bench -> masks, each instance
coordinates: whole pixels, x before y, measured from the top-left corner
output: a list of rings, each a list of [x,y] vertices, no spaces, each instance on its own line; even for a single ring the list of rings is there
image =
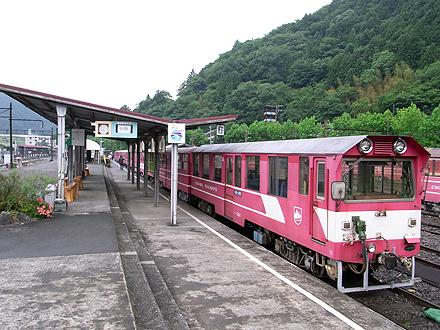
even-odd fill
[[[78,176],[74,178],[73,181],[74,183],[75,181],[78,185],[78,190],[82,188],[84,188],[82,180],[82,177],[80,176]]]
[[[78,192],[77,194],[78,186],[77,182],[73,182],[63,189],[65,189],[65,197],[67,202],[73,202],[75,197],[79,197]]]
[[[88,176],[90,175],[89,169],[87,166],[84,171],[85,171],[85,174],[83,175]]]

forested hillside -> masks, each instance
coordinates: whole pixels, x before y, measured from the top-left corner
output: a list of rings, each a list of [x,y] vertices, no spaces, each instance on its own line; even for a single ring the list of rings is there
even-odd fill
[[[298,21],[284,25],[272,31],[262,38],[235,44],[232,50],[220,55],[215,62],[209,64],[197,74],[192,71],[180,88],[177,100],[173,101],[167,91],[158,91],[153,97],[149,96],[139,104],[135,111],[168,118],[190,118],[239,113],[244,123],[249,123],[262,118],[262,107],[267,104],[284,104],[285,108],[284,118],[297,121],[314,114],[318,120],[331,119],[345,112],[355,114],[367,111],[382,112],[394,105],[398,108],[408,106],[413,102],[428,114],[437,106],[440,100],[439,84],[440,56],[439,38],[440,32],[440,0],[334,0],[332,3]]]
[[[265,37],[241,43],[237,41],[231,50],[223,54],[214,62],[209,64],[198,73],[191,72],[178,91],[178,98],[174,101],[167,91],[160,91],[140,102],[134,111],[174,119],[204,117],[239,113],[239,123],[250,124],[263,118],[263,105],[284,104],[283,119],[298,123],[302,120],[313,116],[319,122],[333,119],[347,113],[354,117],[364,112],[381,113],[410,107],[413,102],[424,114],[430,115],[440,102],[440,0],[335,0],[330,4],[296,22],[284,25],[268,33]]]

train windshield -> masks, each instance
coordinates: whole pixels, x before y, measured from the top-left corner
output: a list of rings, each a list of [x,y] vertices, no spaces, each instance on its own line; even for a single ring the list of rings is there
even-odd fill
[[[397,158],[378,160],[366,160],[362,157],[358,159],[343,159],[342,164],[342,179],[346,184],[346,201],[359,201],[401,199],[411,199],[415,197],[414,192],[413,165],[411,161],[403,160],[398,160]]]

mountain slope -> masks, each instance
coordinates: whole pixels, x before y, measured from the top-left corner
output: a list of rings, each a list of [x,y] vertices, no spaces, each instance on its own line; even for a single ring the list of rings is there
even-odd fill
[[[437,40],[440,33],[440,2],[436,0],[334,0],[332,3],[298,21],[284,25],[268,33],[265,37],[241,43],[237,41],[231,50],[223,54],[214,62],[209,64],[197,74],[192,72],[181,86],[176,102],[165,97],[165,102],[158,102],[164,91],[145,102],[141,102],[135,111],[170,118],[190,118],[239,113],[247,124],[262,119],[264,104],[283,104],[287,110],[284,117],[297,121],[315,114],[319,120],[330,119],[347,112],[356,113],[365,111],[382,112],[393,105],[407,106],[418,97],[407,97],[397,90],[403,84],[408,88],[411,81],[418,81],[417,71],[426,68],[440,59],[440,48]],[[376,88],[378,82],[386,87],[383,91],[378,91],[375,97],[360,101],[365,96],[359,89]],[[379,105],[375,99],[385,92],[393,91],[395,95]],[[428,113],[439,104],[429,100],[425,110]]]

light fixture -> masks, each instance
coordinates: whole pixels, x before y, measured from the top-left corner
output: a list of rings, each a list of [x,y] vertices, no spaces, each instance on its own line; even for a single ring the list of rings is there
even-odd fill
[[[373,148],[373,144],[371,140],[367,138],[365,138],[359,143],[358,148],[359,152],[362,154],[367,154],[371,152]]]
[[[376,245],[373,243],[368,245],[368,249],[369,253],[372,253],[376,251]]]
[[[417,220],[415,218],[411,218],[409,219],[408,220],[408,226],[412,228],[415,227],[416,227],[417,223]]]
[[[398,138],[394,143],[393,145],[394,151],[395,154],[400,155],[404,153],[407,149],[407,145],[405,141],[401,138]]]

